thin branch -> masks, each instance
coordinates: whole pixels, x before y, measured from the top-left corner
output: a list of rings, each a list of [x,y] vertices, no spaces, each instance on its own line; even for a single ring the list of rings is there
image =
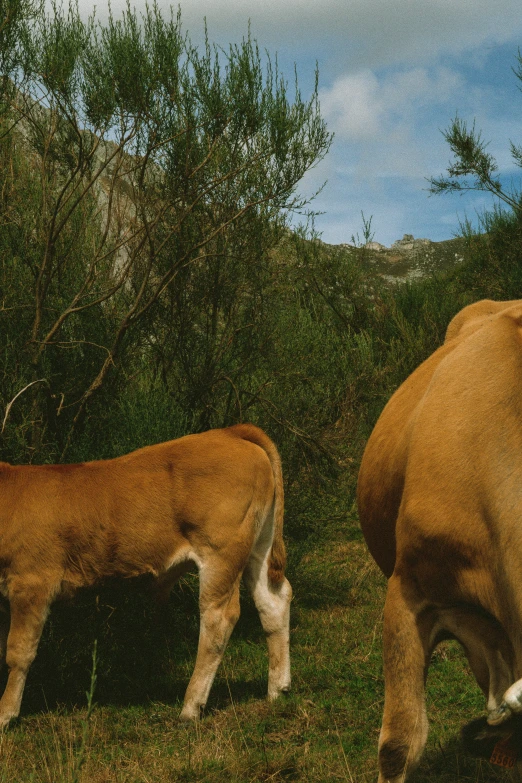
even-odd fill
[[[3,434],[9,413],[14,403],[19,396],[29,388],[34,385],[38,383],[48,383],[47,379],[43,378],[44,379],[39,379],[32,382],[27,385],[16,394],[14,398],[10,401],[6,407],[5,413],[1,430],[0,429],[0,434]]]

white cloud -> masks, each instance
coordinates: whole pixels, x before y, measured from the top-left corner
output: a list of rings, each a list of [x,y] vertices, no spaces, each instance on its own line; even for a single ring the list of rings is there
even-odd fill
[[[321,111],[329,127],[335,134],[334,144],[325,165],[315,174],[333,180],[344,177],[347,189],[349,177],[353,190],[360,192],[361,188],[377,197],[381,196],[387,180],[409,179],[412,187],[420,189],[428,187],[424,177],[442,172],[449,157],[446,144],[439,130],[441,113],[445,118],[444,127],[449,123],[466,90],[466,82],[458,72],[440,66],[430,69],[420,67],[386,72],[379,75],[367,69],[351,74],[340,76],[331,87],[320,91]]]
[[[380,86],[376,76],[369,69],[355,74],[343,76],[337,79],[330,89],[322,90],[320,94],[321,111],[327,122],[329,127],[338,137],[345,139],[360,140],[378,135],[382,119],[383,110]]]
[[[463,85],[463,79],[459,74],[447,68],[440,67],[431,72],[421,67],[384,75],[379,79],[375,73],[365,70],[339,77],[329,89],[323,89],[320,94],[321,110],[330,127],[340,139],[356,141],[389,140],[391,136],[404,135],[415,123],[422,109],[429,106],[431,111],[437,105],[452,99],[456,101]]]
[[[357,41],[363,35],[365,46],[374,52],[378,48],[385,49],[388,58],[396,47],[395,60],[404,58],[404,47],[419,52],[448,47],[461,49],[482,40],[505,40],[522,24],[519,0],[496,0],[493,8],[490,0],[424,0],[323,0],[319,3],[315,0],[266,0],[212,0],[181,0],[181,7],[185,18],[191,25],[205,15],[211,26],[221,33],[229,31],[235,33],[244,26],[245,20],[251,18],[254,31],[273,34],[279,30],[279,37],[291,42],[292,38],[314,40],[326,36],[334,35],[347,41]]]
[[[252,34],[263,47],[294,52],[307,47],[309,56],[330,59],[350,68],[375,68],[398,63],[424,63],[432,61],[442,54],[457,54],[485,43],[518,42],[522,29],[522,18],[519,0],[472,0],[344,0],[261,0],[180,0],[184,27],[194,39],[200,39],[203,31],[203,18],[207,20],[210,38],[224,45],[245,35],[250,19]],[[79,0],[81,14],[87,16],[96,4],[94,0]],[[126,6],[126,0],[111,0],[112,13],[117,17]],[[107,6],[98,4],[97,15],[102,20],[107,19]],[[159,0],[159,6],[164,12],[177,3]],[[139,9],[145,7],[145,0],[131,0],[131,4]]]

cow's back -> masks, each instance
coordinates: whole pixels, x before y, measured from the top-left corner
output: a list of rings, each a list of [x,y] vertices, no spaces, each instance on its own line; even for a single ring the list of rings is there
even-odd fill
[[[487,320],[503,311],[520,304],[520,300],[514,300],[496,301],[487,299],[475,302],[465,307],[457,313],[448,326],[445,337],[445,342],[449,341],[463,335],[469,336],[475,331],[483,326]]]
[[[252,540],[243,540],[239,528],[251,504],[258,504],[260,513],[267,513],[274,496],[274,479],[269,459],[263,448],[240,437],[231,428],[210,431],[143,448],[118,458],[71,465],[18,466],[5,465],[0,474],[3,504],[0,510],[0,543],[3,559],[25,571],[36,570],[44,564],[51,571],[62,573],[65,582],[77,585],[93,583],[101,576],[132,576],[148,572],[156,575],[166,569],[179,552],[218,548],[235,535],[245,548],[251,547]]]

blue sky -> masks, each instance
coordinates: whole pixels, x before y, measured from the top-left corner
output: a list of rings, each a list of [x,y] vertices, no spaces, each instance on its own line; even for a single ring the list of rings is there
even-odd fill
[[[335,137],[326,159],[305,177],[300,190],[313,193],[324,180],[328,181],[313,207],[323,212],[315,222],[325,242],[341,243],[362,232],[361,212],[371,218],[376,241],[389,245],[405,233],[440,241],[455,235],[464,216],[472,219],[492,201],[484,194],[429,196],[426,178],[444,173],[451,156],[442,134],[456,114],[481,129],[485,139],[490,140],[489,151],[497,157],[503,179],[517,184],[520,170],[514,167],[509,156],[509,140],[522,144],[522,85],[512,72],[522,40],[522,4],[517,0],[386,0],[209,0],[181,0],[182,24],[195,44],[203,39],[203,21],[206,17],[210,40],[224,46],[241,39],[249,29],[261,48],[277,55],[281,69],[291,82],[295,62],[303,96],[312,90],[316,61],[319,67],[321,111]],[[92,0],[79,0],[82,15],[93,9]],[[125,0],[112,0],[112,11],[117,17]],[[134,0],[135,8],[143,7],[146,0]],[[105,11],[98,5],[97,16],[103,20]],[[167,11],[169,4],[159,0],[159,6]]]

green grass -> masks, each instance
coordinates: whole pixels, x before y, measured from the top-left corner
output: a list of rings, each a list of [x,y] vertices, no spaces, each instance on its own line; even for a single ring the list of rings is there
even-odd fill
[[[58,607],[30,676],[20,721],[0,738],[0,783],[168,783],[240,783],[298,781],[346,781],[364,783],[377,780],[377,745],[383,702],[381,631],[385,581],[368,554],[354,516],[343,528],[336,516],[323,522],[324,536],[308,543],[292,556],[288,574],[295,588],[292,616],[293,693],[273,704],[266,703],[267,655],[262,631],[252,601],[243,594],[243,610],[211,693],[207,713],[199,725],[187,726],[177,721],[183,695],[193,664],[197,640],[195,580],[189,579],[176,588],[161,624],[146,600],[130,587],[80,599],[80,605]],[[466,755],[459,742],[460,726],[483,712],[484,702],[457,644],[446,643],[435,653],[428,680],[428,700],[431,728],[427,751],[412,783],[444,783],[510,780],[509,773]],[[87,639],[85,620],[91,624],[92,636],[106,629],[98,641],[97,687],[94,707],[83,742],[86,713],[85,691],[89,689],[91,650],[75,649],[75,638]],[[120,623],[127,623],[132,638],[122,641]],[[84,752],[84,764],[78,772],[77,759]]]

